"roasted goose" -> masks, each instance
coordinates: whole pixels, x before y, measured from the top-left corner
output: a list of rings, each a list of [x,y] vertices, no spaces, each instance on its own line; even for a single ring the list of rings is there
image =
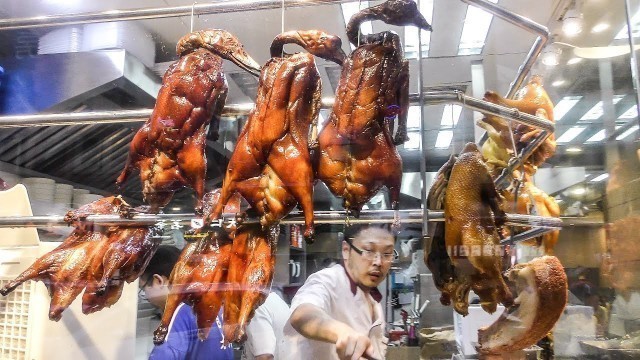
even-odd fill
[[[208,335],[211,327],[214,322],[223,303],[227,274],[232,247],[232,241],[225,230],[229,230],[230,236],[234,236],[235,228],[227,229],[216,228],[215,230],[199,234],[205,237],[200,241],[193,242],[185,246],[170,276],[170,291],[159,327],[154,333],[154,343],[159,344],[163,343],[167,335],[169,326],[175,311],[180,303],[185,302],[191,305],[197,320],[199,339],[205,339]],[[204,214],[208,216],[219,199],[220,191],[217,189],[204,195]],[[236,213],[240,211],[240,199],[236,197],[225,206],[225,212]]]
[[[554,121],[553,104],[543,87],[541,76],[534,75],[526,86],[518,92],[516,99],[505,99],[495,92],[489,91],[486,93],[484,99],[497,104],[518,109],[519,111]],[[552,134],[525,160],[525,164],[535,168],[543,163],[555,153],[556,144],[554,135]],[[532,128],[526,125],[519,124],[512,127],[516,149],[519,152],[535,139],[541,130]],[[512,149],[512,143],[507,135],[509,130],[505,130],[506,123],[502,120],[497,120],[489,118],[488,123],[495,128],[501,134],[500,138],[503,144],[496,144],[497,147],[506,146],[506,149]],[[490,163],[494,160],[485,152],[484,155]],[[501,121],[503,125],[495,125]],[[491,141],[491,137],[486,141]]]
[[[469,142],[452,166],[452,159],[441,169],[436,179],[436,183],[430,192],[429,206],[439,206],[444,201],[445,220],[444,227],[444,246],[442,239],[442,230],[437,228],[429,245],[425,250],[429,252],[426,257],[427,264],[434,272],[435,285],[442,291],[441,302],[448,305],[453,298],[453,307],[459,313],[464,315],[468,314],[468,294],[471,289],[479,296],[484,310],[491,313],[496,310],[498,302],[508,305],[512,303],[512,296],[502,276],[502,259],[499,248],[500,242],[499,229],[504,222],[504,213],[500,206],[500,197],[478,150],[475,144]]]
[[[481,354],[505,354],[524,349],[532,345],[549,333],[564,311],[568,295],[567,279],[562,265],[556,257],[550,256],[544,256],[523,264],[516,265],[507,272],[508,279],[516,284],[518,295],[514,302],[515,306],[505,310],[498,320],[488,327],[478,330],[479,343],[478,350]]]
[[[256,103],[240,136],[228,166],[223,185],[221,200],[213,212],[212,219],[217,219],[230,196],[238,191],[260,213],[262,226],[271,226],[292,210],[298,203],[305,214],[305,237],[310,240],[313,235],[313,173],[309,152],[309,137],[312,124],[314,134],[320,108],[321,82],[313,55],[341,64],[345,57],[338,37],[317,30],[284,32],[276,37],[271,46],[271,58],[263,68],[261,73]],[[310,53],[283,54],[283,46],[289,43],[298,44]]]
[[[253,316],[256,308],[262,304],[268,294],[268,287],[271,283],[274,273],[276,245],[278,235],[275,227],[264,231],[260,226],[242,226],[237,231],[233,243],[233,249],[230,261],[227,279],[229,289],[225,294],[223,331],[226,343],[246,341],[246,327]]]
[[[425,30],[431,30],[430,26],[419,12],[415,3],[409,0],[389,0],[383,4],[363,10],[352,17],[347,26],[348,39],[355,45],[359,45],[350,55],[343,67],[332,112],[319,136],[319,157],[316,168],[317,178],[323,181],[335,196],[342,197],[345,209],[357,216],[365,203],[385,185],[389,191],[393,209],[398,209],[402,168],[402,161],[395,146],[406,141],[406,123],[409,101],[409,73],[407,60],[403,58],[403,52],[398,35],[390,31],[358,37],[359,26],[363,21],[381,20],[392,25],[414,25]],[[398,115],[398,129],[394,140],[392,139],[393,119]]]
[[[556,200],[534,185],[532,176],[525,174],[522,186],[518,191],[517,202],[515,202],[515,189],[508,189],[502,192],[505,200],[505,210],[509,212],[534,215],[548,217],[560,217],[560,208]],[[559,229],[545,234],[534,240],[525,243],[538,246],[543,245],[545,255],[553,255],[555,246],[559,237]]]
[[[128,282],[134,281],[144,269],[158,244],[152,240],[151,230],[147,227],[140,228],[84,226],[79,220],[93,214],[129,215],[132,209],[119,197],[110,197],[101,199],[70,212],[65,216],[65,220],[76,229],[55,249],[40,258],[26,270],[2,289],[0,293],[6,295],[27,280],[39,280],[44,282],[52,298],[49,313],[49,318],[56,321],[61,318],[62,313],[80,293],[83,289],[87,288],[83,297],[83,312],[90,313],[112,305],[119,299],[125,279]]]
[[[188,34],[179,40],[176,51],[181,58],[169,67],[163,78],[163,84],[159,92],[155,108],[150,118],[133,138],[125,167],[116,182],[117,188],[122,186],[133,168],[140,169],[144,200],[151,206],[151,212],[157,212],[169,202],[176,191],[186,186],[193,188],[197,196],[196,212],[201,210],[206,168],[205,150],[207,133],[211,127],[212,138],[217,138],[218,126],[227,95],[227,84],[223,69],[223,58],[231,61],[240,67],[257,75],[260,66],[244,51],[242,46],[234,36],[223,30],[205,30]]]

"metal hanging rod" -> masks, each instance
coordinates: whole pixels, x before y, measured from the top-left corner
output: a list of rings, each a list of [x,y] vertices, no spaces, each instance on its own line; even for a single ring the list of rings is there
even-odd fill
[[[557,229],[547,228],[534,228],[518,234],[514,235],[511,237],[501,240],[501,244],[510,243],[515,243],[538,237],[550,232],[554,231]]]
[[[506,168],[504,168],[502,172],[495,180],[495,184],[498,190],[503,190],[507,188],[510,183],[510,179],[514,170],[522,166],[524,162],[551,134],[550,132],[546,131],[542,131],[539,135],[524,148],[522,150],[517,156],[512,157],[509,161]]]
[[[0,116],[0,128],[30,127],[39,126],[61,126],[95,124],[104,124],[146,121],[152,113],[152,109],[141,109],[137,110],[128,110],[70,113],[21,115]],[[553,132],[555,127],[553,122],[509,108],[471,97],[459,91],[444,91],[423,93],[423,100],[426,105],[433,105],[445,103],[457,103],[467,108],[477,111],[498,116],[537,128]],[[248,103],[246,104],[231,104],[224,107],[223,115],[230,116],[248,114],[254,104]],[[333,106],[334,98],[326,97],[321,100],[322,108],[329,108]],[[419,100],[419,94],[410,94],[410,101],[416,104]]]
[[[29,28],[43,28],[77,24],[134,20],[166,18],[198,15],[217,14],[282,8],[282,0],[230,0],[228,1],[216,1],[208,3],[196,3],[191,5],[155,8],[143,8],[123,10],[112,10],[97,12],[40,16],[24,18],[0,19],[0,30],[11,30]],[[296,7],[337,4],[350,0],[286,0],[285,7]]]
[[[487,0],[460,0],[466,3],[482,9],[504,20],[520,27],[530,32],[538,35],[538,36],[523,63],[518,70],[515,80],[511,83],[506,97],[511,98],[514,96],[526,78],[549,39],[550,35],[548,28],[535,22],[530,19],[510,11],[494,3]]]
[[[193,214],[137,214],[131,219],[124,219],[117,215],[90,215],[82,222],[108,226],[116,226],[153,225],[163,221],[168,225],[175,222],[181,225],[190,225],[192,220],[198,218]],[[348,218],[345,211],[320,211],[314,212],[315,224],[376,223],[394,223],[394,210],[363,210],[358,218]],[[51,215],[47,216],[8,216],[0,217],[0,228],[15,227],[32,227],[67,226],[63,215]],[[515,214],[507,214],[507,225],[554,229],[562,227],[562,219],[556,218]],[[423,210],[419,209],[399,210],[399,219],[401,223],[422,223]],[[284,224],[304,224],[304,217],[298,212],[293,212],[279,223]],[[444,211],[427,210],[429,221],[444,221]],[[229,221],[235,218],[236,214],[224,214],[223,221]],[[259,223],[258,219],[244,219],[242,223]]]

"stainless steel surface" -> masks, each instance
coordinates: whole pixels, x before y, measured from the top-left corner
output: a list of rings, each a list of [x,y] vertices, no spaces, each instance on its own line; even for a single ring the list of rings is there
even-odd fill
[[[422,313],[420,319],[420,328],[431,327],[439,327],[453,324],[453,311],[451,307],[442,305],[440,301],[441,292],[435,287],[432,274],[419,274],[419,287],[415,291],[419,294],[422,301],[429,300],[430,302]]]
[[[220,1],[208,3],[196,3],[192,5],[169,7],[120,10],[116,9],[107,11],[58,15],[53,15],[24,18],[0,19],[0,30],[8,30],[28,28],[42,28],[76,24],[149,19],[178,17],[195,15],[216,14],[282,8],[283,0],[233,0],[229,1]],[[341,3],[347,0],[286,0],[286,8]]]
[[[444,91],[442,92],[429,92],[424,94],[424,100],[425,104],[457,103],[467,108],[485,113],[494,115],[523,124],[548,131],[553,132],[555,128],[555,124],[548,120],[525,113],[521,112],[514,108],[510,108],[495,104],[482,100],[474,98],[458,91]]]
[[[39,126],[58,126],[92,124],[103,124],[137,122],[145,122],[151,114],[152,109],[139,109],[137,110],[127,110],[69,113],[22,115],[0,116],[0,128],[28,127]],[[464,107],[477,111],[498,116],[537,128],[554,131],[555,127],[553,122],[509,108],[471,97],[459,91],[444,91],[423,93],[424,100],[420,100],[420,94],[411,94],[410,99],[414,104],[422,101],[426,104],[458,103]],[[244,104],[231,104],[224,107],[223,116],[246,115],[252,108],[253,104],[248,103]],[[334,103],[334,98],[322,98],[322,108],[330,108]]]
[[[555,229],[547,228],[535,228],[513,236],[508,238],[501,241],[502,244],[507,243],[511,243],[511,242],[515,243],[523,241],[540,236],[552,231],[555,231]]]
[[[502,172],[495,180],[496,187],[500,190],[502,190],[508,187],[510,182],[510,179],[514,170],[522,166],[524,162],[538,147],[544,141],[552,134],[547,131],[543,131],[516,156],[511,158],[506,168]]]
[[[182,225],[190,224],[190,220],[197,217],[193,214],[157,214],[153,215],[139,214],[130,219],[123,219],[116,215],[91,215],[86,218],[85,222],[104,225],[150,225],[162,220],[169,221],[179,221]],[[344,211],[314,211],[315,223],[320,224],[369,223],[393,223],[395,211],[391,210],[363,210],[358,219],[348,218]],[[0,217],[0,227],[27,227],[68,225],[63,221],[63,216],[51,215],[53,216],[40,216],[22,217],[18,216]],[[517,226],[528,226],[550,228],[557,228],[562,227],[562,220],[555,218],[515,214],[507,214],[507,224]],[[398,210],[399,219],[401,223],[422,223],[423,216],[422,209]],[[283,224],[304,224],[304,217],[298,212],[293,212],[279,223]],[[444,221],[444,211],[429,211],[429,221]],[[236,214],[224,214],[224,219],[228,220],[234,218]],[[259,219],[246,219],[243,223],[257,223]]]
[[[550,34],[548,28],[535,22],[528,18],[507,10],[499,5],[486,0],[460,0],[466,3],[480,8],[502,19],[518,26],[535,34],[539,35],[524,62],[518,70],[515,80],[511,83],[507,95],[510,98],[514,96],[533,66],[549,38]]]

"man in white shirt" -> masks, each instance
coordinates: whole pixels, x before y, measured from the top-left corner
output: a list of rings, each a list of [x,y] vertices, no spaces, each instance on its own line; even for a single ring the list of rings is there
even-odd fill
[[[285,359],[289,350],[284,344],[285,341],[283,333],[283,329],[290,315],[290,311],[286,302],[276,293],[272,291],[268,296],[263,304],[256,309],[254,316],[247,326],[247,340],[244,344],[243,360],[262,360]]]
[[[380,303],[381,295],[376,287],[386,278],[395,255],[393,235],[384,229],[373,227],[368,227],[358,230],[353,237],[346,237],[342,244],[342,254],[345,264],[337,264],[312,274],[293,298],[291,308],[292,314],[284,329],[291,351],[287,359],[384,359],[387,339],[384,335],[384,320],[383,309]]]

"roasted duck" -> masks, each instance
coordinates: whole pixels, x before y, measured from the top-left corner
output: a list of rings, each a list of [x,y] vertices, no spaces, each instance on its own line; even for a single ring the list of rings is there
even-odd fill
[[[508,305],[512,304],[512,296],[502,276],[502,263],[499,230],[504,221],[504,213],[501,208],[500,197],[478,150],[475,144],[469,142],[452,166],[450,161],[442,168],[437,176],[435,187],[430,193],[429,206],[436,206],[444,202],[445,221],[444,226],[444,247],[442,243],[442,230],[434,234],[429,247],[425,248],[427,255],[427,264],[434,272],[434,280],[437,286],[442,292],[441,301],[447,305],[453,298],[453,307],[459,313],[465,316],[468,312],[468,294],[471,289],[480,297],[482,308],[491,314],[496,310],[498,302]]]
[[[165,341],[170,323],[175,311],[181,302],[185,302],[191,306],[196,316],[198,328],[198,335],[200,339],[205,339],[208,335],[212,325],[215,321],[223,302],[227,286],[226,281],[232,247],[232,239],[235,235],[235,228],[223,229],[218,227],[211,231],[200,233],[199,236],[203,236],[202,240],[189,243],[184,248],[170,276],[170,291],[159,327],[154,333],[154,343],[160,344]],[[214,206],[219,202],[220,191],[217,189],[204,195],[204,214],[209,216]],[[234,197],[225,207],[225,212],[236,213],[240,211],[240,197]]]
[[[484,100],[497,104],[518,109],[519,111],[554,121],[554,106],[543,87],[541,77],[534,74],[526,86],[519,91],[515,99],[506,99],[491,90],[485,94]],[[499,136],[492,136],[490,129],[488,141],[495,141],[496,145],[487,145],[487,148],[502,148],[506,151],[512,151],[512,143],[506,121],[489,116],[484,121],[498,132]],[[552,133],[525,161],[525,165],[535,168],[543,163],[555,153],[556,145],[555,138]],[[527,125],[518,124],[513,126],[512,130],[517,151],[519,152],[536,138],[542,130],[532,128]],[[486,151],[483,145],[483,154],[489,163],[502,160],[504,154],[494,149],[495,157]]]
[[[224,107],[227,94],[227,83],[223,70],[223,58],[256,75],[259,71],[259,66],[244,50],[242,46],[234,36],[223,30],[205,30],[188,34],[179,40],[176,51],[181,58],[169,67],[163,78],[163,84],[159,92],[155,108],[150,118],[137,133],[133,139],[125,167],[116,182],[117,188],[122,186],[133,168],[139,169],[141,178],[144,199],[151,207],[151,212],[157,212],[169,202],[176,191],[186,186],[194,188],[197,198],[196,211],[201,212],[206,166],[205,151],[207,132],[211,131],[211,137],[216,140],[221,113]]]
[[[224,308],[224,320],[223,330],[226,343],[246,341],[246,327],[253,316],[256,308],[262,304],[269,292],[268,288],[273,278],[276,255],[277,235],[277,226],[264,231],[260,226],[239,226],[233,241],[233,249],[230,261],[227,279],[229,290],[225,293]]]
[[[321,82],[313,55],[341,64],[345,57],[341,48],[342,44],[338,37],[317,30],[284,32],[276,37],[271,46],[271,58],[262,69],[256,103],[240,136],[229,163],[223,185],[221,199],[209,220],[217,219],[230,196],[238,191],[260,213],[262,225],[266,227],[274,224],[299,204],[305,215],[305,237],[310,240],[313,235],[313,173],[309,152],[310,126],[316,133],[316,124],[320,108]],[[299,45],[310,53],[283,54],[283,46],[290,43]]]
[[[482,354],[505,354],[521,350],[535,344],[539,340],[549,333],[564,311],[568,295],[567,279],[562,265],[556,257],[550,256],[544,256],[523,264],[516,265],[507,272],[508,279],[515,283],[518,294],[513,307],[505,310],[498,320],[488,327],[480,329],[478,333],[479,344],[478,352]]]
[[[323,181],[335,196],[342,197],[344,208],[357,217],[364,204],[385,185],[389,191],[393,209],[398,209],[402,168],[402,161],[395,146],[407,140],[406,123],[409,101],[409,71],[407,60],[403,58],[403,52],[398,35],[390,31],[358,37],[359,26],[363,21],[381,20],[388,24],[401,26],[413,25],[425,30],[431,30],[430,26],[419,12],[415,3],[409,0],[390,0],[380,5],[362,10],[351,18],[347,26],[348,39],[355,45],[359,45],[350,55],[344,64],[337,90],[332,112],[319,136],[319,157],[316,168],[317,178]],[[392,140],[393,121],[398,116],[398,131]]]
[[[515,201],[516,193],[515,189],[509,188],[502,192],[504,199],[504,208],[508,212],[549,217],[560,217],[560,208],[556,200],[534,185],[532,175],[525,174],[521,188],[517,192],[517,202]],[[545,255],[553,255],[555,246],[559,237],[559,229],[545,234],[535,240],[525,242],[526,244],[538,246],[543,246]]]
[[[61,318],[62,313],[80,293],[86,287],[83,299],[83,313],[90,313],[112,305],[119,299],[125,281],[132,282],[141,274],[156,249],[159,242],[153,240],[153,234],[149,227],[128,228],[124,227],[103,227],[90,225],[84,226],[80,220],[92,214],[129,215],[132,209],[119,197],[110,197],[101,199],[70,212],[65,217],[65,221],[75,227],[74,231],[55,249],[40,258],[26,270],[2,289],[0,293],[5,296],[26,280],[39,280],[45,283],[52,299],[49,314],[50,319],[57,321]]]

